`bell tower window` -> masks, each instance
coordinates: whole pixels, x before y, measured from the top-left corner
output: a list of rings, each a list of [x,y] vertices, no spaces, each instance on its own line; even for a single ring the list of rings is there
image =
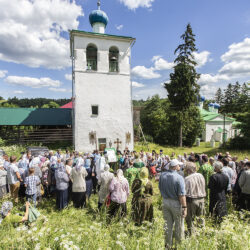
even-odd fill
[[[111,47],[109,50],[109,71],[112,72],[119,72],[119,50],[115,47]]]
[[[87,70],[90,70],[97,71],[97,47],[95,45],[91,44],[92,45],[88,45],[86,53],[87,57]]]

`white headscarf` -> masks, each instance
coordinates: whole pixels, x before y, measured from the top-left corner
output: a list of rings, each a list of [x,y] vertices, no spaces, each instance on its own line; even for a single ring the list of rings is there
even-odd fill
[[[117,179],[119,180],[123,180],[124,178],[123,171],[120,169],[118,169],[117,172]]]

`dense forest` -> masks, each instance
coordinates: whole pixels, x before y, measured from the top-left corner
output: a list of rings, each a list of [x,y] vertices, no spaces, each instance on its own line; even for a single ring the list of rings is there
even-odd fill
[[[16,97],[10,98],[9,98],[6,100],[4,100],[1,96],[0,99],[0,107],[12,107],[31,108],[57,108],[66,104],[67,103],[71,101],[71,99],[56,99],[38,98],[32,98],[30,99],[26,98],[20,99]]]

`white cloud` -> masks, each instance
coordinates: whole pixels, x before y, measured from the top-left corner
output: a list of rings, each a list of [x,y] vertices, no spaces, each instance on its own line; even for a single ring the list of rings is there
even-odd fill
[[[149,8],[151,7],[153,2],[155,1],[153,0],[118,0],[122,3],[127,7],[132,10],[136,10],[135,9],[140,7]]]
[[[117,25],[115,26],[117,30],[122,30],[124,26],[121,24],[122,25]]]
[[[31,67],[39,67],[41,66],[47,68],[58,69],[70,66],[69,51],[69,41],[61,36],[61,32],[66,32],[70,29],[77,29],[79,22],[77,18],[83,14],[80,6],[76,5],[75,1],[63,0],[12,0],[6,1],[0,0],[0,7],[1,11],[0,18],[0,60],[17,63],[24,64]]]
[[[210,74],[201,74],[199,79],[198,82],[200,85],[205,85],[211,83],[217,83],[219,81],[226,81],[230,79],[227,75],[222,75],[218,74],[214,75]]]
[[[137,88],[141,88],[145,86],[144,84],[133,81],[132,83],[132,87]]]
[[[196,68],[200,68],[205,65],[208,61],[210,61],[213,59],[209,59],[209,57],[211,53],[208,51],[203,51],[199,53],[198,52],[194,52],[194,54],[193,52],[194,58],[197,64]]]
[[[162,98],[166,98],[167,96],[167,92],[161,84],[158,83],[144,88],[137,88],[133,89],[133,99],[147,99],[148,97],[152,97],[152,96],[157,94]]]
[[[213,99],[218,88],[219,87],[209,84],[201,86],[200,93],[203,97],[204,95],[206,99]]]
[[[25,92],[21,90],[15,90],[14,93],[17,94],[23,94]]]
[[[72,74],[65,74],[65,79],[71,81],[72,81]]]
[[[152,60],[154,63],[154,69],[157,70],[168,70],[173,68],[175,64],[173,62],[169,62],[164,59],[160,56],[154,56],[152,59]]]
[[[222,74],[235,78],[240,77],[249,77],[250,75],[250,38],[245,38],[242,42],[236,43],[234,43],[229,46],[229,50],[224,54],[221,56],[221,60],[225,63],[223,67],[219,70],[219,73]]]
[[[137,66],[133,68],[131,72],[133,76],[140,78],[147,79],[152,79],[159,78],[162,76],[158,73],[154,72],[154,68],[150,67],[152,68],[147,68],[144,66]]]
[[[8,76],[4,81],[9,84],[20,86],[24,86],[33,88],[52,87],[59,87],[61,84],[61,82],[57,80],[53,80],[49,78],[36,78],[28,77],[12,76]]]
[[[4,78],[8,72],[7,70],[0,70],[0,78]]]
[[[52,88],[54,87],[48,89],[54,92],[71,92],[71,90],[63,88]]]

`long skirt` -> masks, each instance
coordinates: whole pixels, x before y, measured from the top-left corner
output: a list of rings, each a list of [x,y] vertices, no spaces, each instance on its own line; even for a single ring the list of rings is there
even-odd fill
[[[225,216],[227,215],[227,208],[226,199],[225,201],[223,200],[218,200],[210,199],[209,212],[216,217],[220,219]]]
[[[86,180],[86,194],[87,198],[91,198],[90,197],[92,193],[93,185],[92,179],[88,180]]]
[[[150,197],[133,197],[132,202],[132,216],[137,225],[141,225],[144,220],[152,222],[153,218],[153,209],[152,198]]]
[[[64,189],[66,190],[57,190],[56,203],[58,209],[60,210],[65,208],[68,204],[68,189]]]
[[[2,185],[4,186],[0,186],[0,198],[3,198],[7,193],[6,185]]]
[[[21,184],[19,189],[18,196],[21,198],[23,198],[27,195],[25,193],[26,189],[24,185],[25,184]]]
[[[83,208],[85,204],[86,200],[86,192],[72,192],[72,198],[73,204],[75,208]]]
[[[110,207],[109,205],[108,217],[109,221],[108,219],[109,222],[112,217],[118,216],[119,218],[122,217],[126,216],[127,212],[127,207],[126,203],[124,203],[120,204],[115,202],[111,200]]]

